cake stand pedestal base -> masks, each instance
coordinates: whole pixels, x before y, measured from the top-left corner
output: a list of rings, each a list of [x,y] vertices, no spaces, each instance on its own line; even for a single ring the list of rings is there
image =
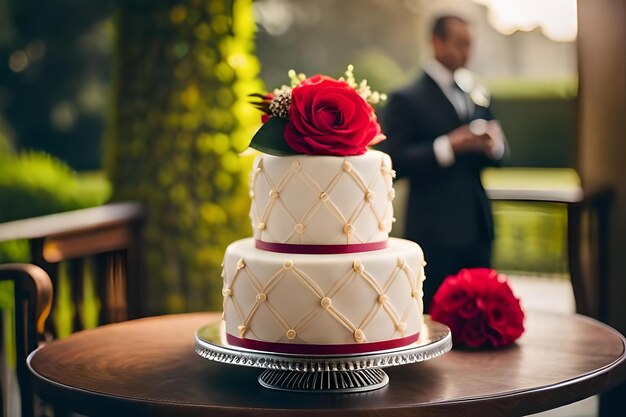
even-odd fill
[[[324,371],[312,372],[288,371],[268,369],[262,372],[258,379],[259,382],[263,387],[276,390],[294,392],[319,392],[336,393],[361,392],[374,390],[385,387],[389,382],[389,378],[383,370],[377,368],[369,369],[345,371]]]

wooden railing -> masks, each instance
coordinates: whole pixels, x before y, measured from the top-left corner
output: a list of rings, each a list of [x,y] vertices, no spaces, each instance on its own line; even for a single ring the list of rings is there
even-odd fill
[[[142,284],[139,256],[141,241],[141,230],[144,213],[143,207],[137,203],[116,203],[97,207],[55,214],[0,224],[0,242],[16,240],[25,240],[29,242],[31,261],[48,273],[56,290],[59,280],[59,264],[64,261],[68,261],[74,315],[72,320],[74,332],[83,328],[82,318],[84,270],[85,262],[94,260],[95,265],[94,272],[98,297],[101,303],[98,324],[123,321],[127,319],[141,317],[145,312],[141,296]],[[55,335],[54,315],[47,322],[47,331]],[[52,304],[56,303],[58,291]]]

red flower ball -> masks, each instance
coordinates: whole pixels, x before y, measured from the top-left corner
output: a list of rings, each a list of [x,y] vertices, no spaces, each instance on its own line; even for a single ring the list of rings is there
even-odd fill
[[[523,334],[524,328],[523,324],[524,316],[520,303],[513,293],[508,283],[506,276],[499,274],[494,270],[485,268],[462,269],[457,275],[447,277],[434,295],[430,312],[432,319],[447,325],[451,330],[453,343],[473,347],[491,346],[496,347],[509,345]]]
[[[305,80],[293,89],[289,114],[289,122],[286,127],[284,135],[288,145],[298,153],[317,155],[336,155],[340,156],[359,155],[366,152],[366,146],[375,144],[386,138],[382,133],[373,108],[352,88],[345,81],[338,81],[326,76],[317,75]]]

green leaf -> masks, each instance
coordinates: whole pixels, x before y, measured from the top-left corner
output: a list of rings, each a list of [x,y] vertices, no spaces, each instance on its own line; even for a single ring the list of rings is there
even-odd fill
[[[274,116],[276,117],[271,117],[265,124],[264,123],[253,137],[249,147],[251,147],[267,154],[279,156],[297,155],[298,153],[291,148],[284,139],[284,131],[289,119]]]

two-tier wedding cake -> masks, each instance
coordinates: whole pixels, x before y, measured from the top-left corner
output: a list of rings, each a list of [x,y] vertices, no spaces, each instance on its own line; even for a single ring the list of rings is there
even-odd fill
[[[322,76],[307,78],[292,73],[292,85],[262,96],[258,104],[266,113],[265,122],[250,145],[265,152],[255,159],[250,181],[252,238],[235,241],[226,250],[223,267],[224,318],[227,341],[231,345],[263,351],[304,354],[348,354],[397,348],[417,341],[423,324],[422,289],[425,262],[422,251],[415,242],[388,237],[393,221],[393,170],[389,155],[365,147],[384,139],[370,103],[378,101],[379,96],[364,83],[356,84],[350,67],[345,77],[338,80]]]

